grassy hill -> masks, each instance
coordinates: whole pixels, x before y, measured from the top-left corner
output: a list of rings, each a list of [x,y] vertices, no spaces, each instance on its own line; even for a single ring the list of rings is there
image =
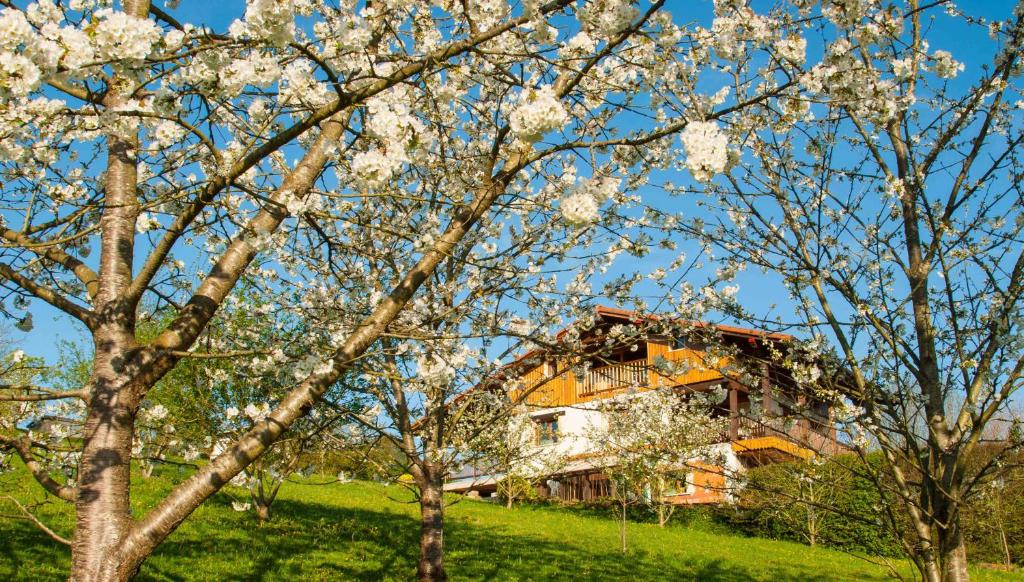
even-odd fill
[[[632,548],[625,556],[618,551],[617,526],[613,520],[557,508],[526,507],[510,510],[481,501],[465,500],[450,507],[446,537],[448,570],[454,580],[625,580],[778,581],[889,580],[886,569],[854,556],[797,544],[717,534],[686,527],[660,528],[652,524],[631,524],[628,531]],[[259,527],[250,514],[232,511],[228,495],[220,494],[197,511],[143,566],[140,580],[408,580],[414,575],[418,546],[417,507],[403,488],[362,482],[321,486],[310,482],[286,484],[274,508],[274,521]],[[60,580],[65,578],[70,557],[67,549],[49,540],[26,522],[1,519],[0,524],[0,580]],[[153,503],[159,493],[170,487],[170,480],[155,478],[137,482],[132,504],[141,512]],[[25,501],[42,497],[24,475],[0,475],[0,495],[13,494]],[[69,533],[71,516],[63,504],[52,503],[41,506],[37,512],[60,532]],[[1013,576],[975,569],[974,580],[1010,580]],[[0,513],[11,514],[12,506],[0,500]],[[914,576],[905,564],[899,566],[908,576]]]

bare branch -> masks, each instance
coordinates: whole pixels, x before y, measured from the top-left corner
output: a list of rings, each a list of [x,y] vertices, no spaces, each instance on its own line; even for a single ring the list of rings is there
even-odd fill
[[[22,513],[22,519],[26,519],[35,525],[53,540],[67,546],[71,546],[73,542],[61,536],[48,527],[15,498],[9,495],[1,497],[7,500],[16,506]],[[18,516],[8,516],[14,518],[18,518]]]
[[[14,283],[29,293],[77,319],[91,328],[93,324],[93,313],[89,310],[72,302],[61,294],[49,287],[38,284],[17,272],[5,263],[0,263],[0,276]]]

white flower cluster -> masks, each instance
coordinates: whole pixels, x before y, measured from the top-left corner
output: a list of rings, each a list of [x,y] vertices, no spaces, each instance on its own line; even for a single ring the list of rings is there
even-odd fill
[[[151,150],[157,151],[168,148],[178,142],[185,135],[185,130],[180,124],[173,120],[163,120],[154,127],[151,132],[151,141],[148,145]]]
[[[791,35],[775,43],[775,47],[779,57],[786,61],[796,65],[802,65],[806,59],[806,49],[807,43],[805,39],[799,36]]]
[[[383,147],[374,147],[366,151],[357,153],[352,159],[351,168],[356,180],[366,188],[371,189],[382,187],[398,174],[405,163],[410,161],[408,153],[420,146],[426,141],[423,123],[413,115],[409,104],[413,96],[406,90],[396,90],[372,99],[367,103],[368,116],[364,130],[365,136],[381,143]]]
[[[596,48],[597,44],[597,40],[586,31],[581,31],[572,37],[563,47],[560,51],[560,56],[567,58],[592,53]]]
[[[368,117],[365,129],[370,136],[383,141],[389,146],[401,146],[403,150],[409,148],[418,134],[422,134],[424,127],[421,121],[412,114],[408,101],[413,97],[403,91],[394,91],[385,95],[376,97],[368,101],[367,106]]]
[[[689,123],[681,134],[680,138],[686,155],[685,163],[693,175],[698,181],[707,182],[711,180],[714,175],[725,171],[728,164],[728,141],[726,136],[721,130],[716,122],[710,121]]]
[[[152,50],[154,45],[161,40],[161,32],[159,27],[152,21],[148,19],[140,19],[121,12],[108,9],[97,11],[96,15],[100,20],[96,27],[93,39],[96,56],[103,60],[133,59],[140,60],[146,58]]]
[[[36,34],[21,11],[11,8],[5,8],[0,13],[0,95],[9,94],[16,96],[23,96],[38,87],[42,76],[40,66],[45,67],[49,59],[47,53],[36,41]],[[17,54],[20,46],[25,46],[24,54]]]
[[[142,416],[143,421],[148,422],[158,422],[166,418],[168,414],[166,407],[160,404],[158,404],[143,411]]]
[[[253,422],[257,422],[266,418],[271,411],[268,403],[265,402],[260,405],[256,405],[251,403],[246,406],[244,410],[245,415]]]
[[[882,79],[878,71],[863,64],[853,46],[847,39],[839,39],[829,47],[825,59],[802,77],[801,82],[809,92],[825,95],[835,103],[845,105],[858,114],[869,118],[877,122],[883,123],[892,118],[906,104],[895,92],[895,83],[889,79]]]
[[[965,69],[964,64],[954,60],[950,52],[942,50],[936,50],[932,55],[933,63],[931,68],[933,72],[941,78],[948,79],[954,78]]]
[[[595,223],[599,218],[599,209],[601,204],[613,197],[620,187],[621,179],[610,177],[600,176],[585,181],[560,201],[559,209],[564,220],[570,224],[581,226]]]
[[[894,77],[898,79],[908,79],[914,75],[916,71],[916,64],[915,59],[911,57],[900,59],[894,59],[892,62],[892,69]]]
[[[295,39],[295,14],[309,15],[313,4],[308,0],[250,0],[247,4],[244,19],[234,21],[229,28],[229,33],[233,38],[244,39],[262,40],[274,46],[284,46]]]
[[[245,58],[236,60],[226,67],[220,70],[218,84],[227,95],[234,96],[240,94],[246,86],[266,87],[277,81],[282,75],[281,69],[276,59],[271,55],[254,51]],[[292,78],[291,83],[306,83],[309,81]],[[293,70],[292,75],[298,74]]]
[[[798,385],[805,386],[814,384],[821,378],[822,372],[820,368],[812,363],[806,363],[797,361],[789,362],[789,366],[793,379]]]
[[[479,29],[485,29],[490,28],[498,24],[509,12],[509,6],[507,0],[477,0],[468,3],[469,14],[473,19]]]
[[[147,58],[161,41],[161,30],[152,20],[135,18],[122,12],[104,8],[95,12],[88,32],[74,26],[60,26],[63,15],[51,0],[41,0],[30,5],[26,12],[11,8],[0,9],[0,95],[23,96],[36,89],[46,76],[56,73],[63,66],[62,73],[73,77],[82,76],[81,68],[96,61],[137,61]]]
[[[587,3],[579,12],[579,18],[585,31],[594,31],[606,38],[610,38],[626,29],[637,15],[638,11],[632,4],[631,0],[597,0]]]
[[[363,185],[369,189],[379,188],[387,184],[400,170],[404,161],[403,157],[375,148],[364,152],[360,152],[354,155],[351,162],[351,169],[357,180]]]
[[[8,53],[0,56],[0,88],[14,95],[25,95],[38,87],[41,76],[39,69],[28,59],[21,55]]]
[[[448,361],[435,355],[425,355],[418,356],[416,360],[418,372],[418,379],[425,384],[433,386],[440,386],[450,383],[456,374],[456,368]]]
[[[757,14],[747,6],[733,10],[723,10],[715,18],[710,31],[704,31],[702,42],[711,46],[718,57],[728,60],[736,60],[746,53],[746,43],[766,44],[775,37],[777,31],[775,22],[771,19]],[[796,39],[787,49],[794,53],[797,46]]]
[[[847,27],[855,25],[865,17],[872,3],[872,0],[827,0],[822,3],[822,14],[827,18],[836,24],[843,27]]]
[[[313,65],[307,61],[296,61],[289,64],[283,71],[280,97],[283,104],[291,106],[297,106],[318,107],[328,102],[333,95],[329,88],[322,82],[315,77]]]
[[[510,114],[509,119],[512,131],[520,139],[526,142],[536,142],[546,133],[562,126],[568,122],[569,117],[565,108],[551,86],[544,86],[529,90],[520,95],[520,103]]]
[[[144,212],[138,215],[136,221],[136,231],[141,234],[161,227],[159,220],[154,215]]]
[[[320,375],[328,373],[332,371],[334,366],[333,360],[329,359],[324,360],[317,356],[312,354],[307,356],[301,361],[295,364],[292,374],[295,379],[301,381],[311,375]]]

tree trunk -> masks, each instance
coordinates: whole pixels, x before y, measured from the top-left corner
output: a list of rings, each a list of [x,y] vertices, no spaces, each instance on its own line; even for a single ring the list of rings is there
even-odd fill
[[[958,519],[954,518],[953,522],[940,539],[942,574],[942,582],[969,582],[969,575],[967,569],[967,558],[966,549],[962,533],[958,523]]]
[[[627,552],[627,537],[626,533],[627,515],[627,504],[624,500],[621,505],[620,536],[621,550],[622,554]]]
[[[426,467],[420,485],[421,530],[420,543],[420,555],[417,572],[418,578],[421,582],[439,582],[447,580],[443,562],[443,488],[440,471],[433,467]]]
[[[271,505],[277,493],[277,487],[272,488],[270,495],[267,495],[264,486],[264,470],[258,469],[254,476],[257,482],[257,486],[254,490],[250,485],[250,495],[259,525],[262,525],[271,519]]]
[[[808,505],[808,518],[807,522],[808,536],[808,541],[810,546],[815,546],[817,539],[817,531],[818,527],[816,511],[814,507]]]
[[[76,582],[87,582],[130,579],[138,566],[129,567],[122,563],[121,556],[127,553],[124,542],[133,524],[130,507],[130,466],[135,417],[138,407],[134,386],[125,383],[124,378],[133,372],[120,369],[123,356],[134,347],[134,337],[123,329],[99,330],[96,334],[96,354],[94,358],[93,394],[83,431],[84,438],[79,466],[79,489],[76,501],[76,522],[70,579]]]
[[[271,519],[271,510],[270,505],[262,501],[261,501],[254,504],[257,519],[260,525],[262,525]]]
[[[999,527],[1000,537],[1004,555],[1004,564],[1008,571],[1012,566],[1012,558],[1005,530],[1001,519],[1000,517]]]

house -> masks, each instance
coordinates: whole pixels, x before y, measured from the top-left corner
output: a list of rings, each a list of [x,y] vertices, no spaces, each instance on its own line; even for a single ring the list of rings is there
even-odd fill
[[[510,363],[494,384],[513,385],[512,398],[524,403],[535,446],[554,450],[567,461],[558,472],[542,479],[538,493],[571,501],[608,496],[611,485],[593,461],[596,454],[587,436],[587,428],[600,419],[602,401],[628,392],[631,396],[654,390],[711,391],[724,395],[712,414],[727,418],[726,429],[713,446],[718,464],[688,463],[688,476],[665,500],[680,504],[717,503],[727,499],[735,477],[748,468],[764,464],[835,454],[847,449],[837,438],[830,407],[807,394],[782,367],[772,363],[771,352],[779,353],[793,337],[724,325],[671,321],[615,308],[597,307],[585,332],[563,331],[558,341],[574,340],[576,349],[559,353],[557,349],[535,350]],[[445,490],[490,496],[501,476],[471,466],[451,475]]]

